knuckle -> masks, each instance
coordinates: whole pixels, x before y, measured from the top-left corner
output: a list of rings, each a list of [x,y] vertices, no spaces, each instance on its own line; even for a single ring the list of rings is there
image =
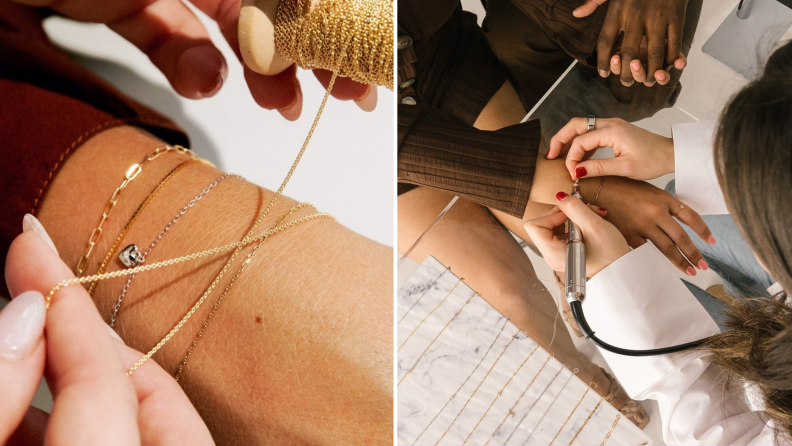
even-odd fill
[[[600,49],[607,49],[611,47],[613,43],[613,39],[608,35],[601,33],[598,38],[597,41],[597,47]]]
[[[649,61],[654,62],[662,61],[664,59],[665,55],[665,49],[663,48],[657,47],[659,48],[653,48],[649,50],[647,56]]]
[[[624,45],[621,50],[621,54],[624,61],[634,59],[637,57],[638,53],[637,49],[630,45]]]

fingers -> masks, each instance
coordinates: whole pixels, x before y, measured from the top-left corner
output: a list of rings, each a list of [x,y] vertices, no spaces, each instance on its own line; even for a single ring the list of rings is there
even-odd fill
[[[638,59],[641,41],[643,37],[643,28],[638,24],[634,24],[628,27],[625,33],[620,53],[622,61],[622,68],[620,76],[621,82],[624,86],[631,86],[634,82],[630,65],[634,59]]]
[[[630,68],[633,79],[638,82],[642,83],[646,81],[647,77],[642,63],[638,59],[634,59],[630,64]]]
[[[166,77],[175,91],[184,97],[198,99],[214,96],[221,88],[227,76],[228,70],[226,62],[222,54],[212,43],[206,30],[200,21],[185,4],[178,0],[157,0],[141,6],[139,9],[116,20],[107,22],[108,27],[132,43],[148,56],[152,62]]]
[[[19,294],[0,313],[0,378],[0,401],[2,401],[0,412],[0,444],[5,444],[22,420],[29,408],[42,377],[45,360],[45,346],[43,340],[43,333],[46,316],[43,296],[39,292],[32,291]],[[15,268],[10,257],[6,269]]]
[[[560,192],[555,196],[558,201],[558,206],[565,215],[572,221],[580,227],[584,234],[598,231],[597,230],[603,222],[602,215],[597,212],[577,198],[564,192]]]
[[[676,69],[681,70],[685,68],[687,64],[687,60],[685,55],[681,53],[680,52],[680,56],[674,61],[673,65]]]
[[[648,41],[647,54],[647,77],[645,80],[647,86],[652,86],[656,81],[655,76],[656,72],[662,70],[665,65],[666,41],[666,27],[661,27],[651,21],[648,23],[647,36]]]
[[[609,6],[606,17],[597,40],[597,65],[599,74],[602,78],[606,78],[610,73],[609,65],[611,57],[615,53],[614,49],[616,41],[621,31],[621,26],[618,8],[619,2]],[[622,59],[624,55],[622,52]]]
[[[49,414],[38,408],[30,406],[21,423],[17,426],[16,431],[12,434],[7,443],[8,446],[39,446],[44,445],[44,436],[49,417]]]
[[[676,65],[679,58],[683,58],[685,57],[681,50],[682,50],[682,43],[685,17],[686,15],[684,12],[671,20],[667,29],[665,53],[665,61],[664,66]],[[684,63],[682,67],[677,66],[678,70],[684,68]]]
[[[582,5],[575,9],[572,13],[574,17],[580,18],[588,16],[594,13],[598,7],[606,2],[608,0],[586,0]]]
[[[107,326],[101,319],[89,295],[82,286],[70,286],[57,292],[47,313],[46,321],[47,347],[47,379],[55,401],[46,434],[49,441],[60,438],[69,438],[70,444],[98,444],[131,445],[140,443],[137,421],[137,400],[134,389],[110,337]],[[34,290],[44,293],[61,280],[74,277],[70,270],[38,235],[27,231],[16,239],[9,250],[6,275],[7,282],[12,294],[18,294],[20,290]],[[91,420],[76,428],[73,420]]]
[[[710,229],[699,214],[688,206],[683,204],[677,199],[672,197],[673,199],[672,203],[673,209],[677,211],[672,213],[676,218],[689,227],[703,240],[710,244],[715,244],[715,239]]]
[[[621,71],[621,59],[619,55],[614,55],[611,59],[610,65],[610,69],[612,73],[616,75],[620,75]]]
[[[554,159],[560,156],[568,155],[568,151],[572,144],[573,140],[580,136],[588,133],[588,118],[572,118],[569,122],[556,133],[551,139],[546,157],[548,159]],[[601,118],[596,119],[596,125],[595,129],[607,126],[614,119]]]
[[[696,276],[696,271],[682,254],[676,244],[666,232],[657,227],[654,230],[650,231],[647,238],[657,247],[659,251],[665,255],[679,270],[690,276]]]
[[[708,266],[701,253],[696,247],[685,230],[672,218],[667,218],[658,222],[658,226],[666,233],[677,246],[687,259],[689,264],[702,270],[708,269]],[[684,269],[688,275],[695,276],[695,269],[687,264]]]

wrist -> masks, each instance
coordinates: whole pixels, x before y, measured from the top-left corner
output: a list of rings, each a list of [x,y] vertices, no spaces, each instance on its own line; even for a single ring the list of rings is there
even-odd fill
[[[674,144],[673,137],[669,138],[663,137],[664,168],[663,170],[665,174],[674,173],[675,171],[675,157]]]

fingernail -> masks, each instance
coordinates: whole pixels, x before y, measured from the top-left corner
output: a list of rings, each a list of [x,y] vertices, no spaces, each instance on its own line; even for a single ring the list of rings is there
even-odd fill
[[[108,331],[108,333],[111,337],[120,342],[123,344],[125,344],[121,337],[108,325],[106,323],[105,325]]]
[[[621,81],[622,84],[626,87],[627,87],[631,86],[634,82],[634,80],[627,83],[623,81]]]
[[[587,170],[584,168],[586,167],[577,167],[575,171],[577,178],[581,178],[586,176],[587,174]]]
[[[603,211],[607,211],[607,209],[602,207],[600,207],[599,210],[605,212]]]
[[[42,335],[45,322],[46,312],[44,299],[42,294],[36,291],[27,291],[14,298],[0,313],[0,357],[12,361],[19,361],[29,356],[37,344]]]
[[[588,202],[587,202],[583,202],[587,205],[591,204]]]
[[[715,238],[713,235],[710,235],[708,239],[708,243],[712,245],[714,245],[716,243],[716,239]]]
[[[604,78],[606,78],[608,76],[608,72],[606,70],[600,69],[599,72],[600,76]]]
[[[639,70],[641,67],[640,61],[636,60],[633,60],[630,64],[631,68],[635,70]]]
[[[31,214],[26,214],[23,219],[23,232],[27,232],[31,231],[35,233],[42,238],[44,242],[52,248],[55,253],[59,255],[58,251],[53,242],[41,223]]]
[[[568,195],[567,193],[563,192],[558,192],[556,195],[556,199],[560,201],[563,201]]]
[[[655,75],[656,79],[661,81],[665,79],[665,74],[664,72],[660,72]]]
[[[696,274],[695,268],[691,267],[693,266],[688,266],[686,269],[686,273],[690,276],[695,276]]]
[[[354,101],[363,111],[369,112],[373,111],[376,107],[377,103],[377,91],[375,86],[369,85],[367,90],[365,94],[359,98]]]
[[[299,117],[301,113],[302,107],[302,93],[300,88],[295,85],[296,91],[296,96],[294,101],[289,105],[278,110],[281,115],[285,118],[290,121],[296,121]]]
[[[210,45],[200,45],[188,49],[180,56],[177,62],[178,69],[190,74],[191,78],[186,81],[190,86],[196,90],[195,97],[199,99],[212,97],[221,89],[227,76],[228,68],[226,63],[222,56],[216,48]],[[214,79],[211,83],[205,82]]]
[[[707,270],[709,268],[707,263],[704,259],[700,259],[698,262],[699,269],[703,270]]]
[[[620,57],[618,56],[614,56],[612,59],[612,64],[616,65],[620,64]]]
[[[682,70],[686,65],[687,64],[683,61],[679,61],[679,63],[677,64],[675,63],[676,68]]]

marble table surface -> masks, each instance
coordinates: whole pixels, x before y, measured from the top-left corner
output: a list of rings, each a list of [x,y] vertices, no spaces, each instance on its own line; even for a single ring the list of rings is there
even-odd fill
[[[509,445],[598,445],[603,443],[619,412],[565,366],[520,330],[436,259],[429,257],[399,290],[397,320],[398,444]],[[630,445],[653,444],[649,437],[622,416],[604,444],[611,445]]]

